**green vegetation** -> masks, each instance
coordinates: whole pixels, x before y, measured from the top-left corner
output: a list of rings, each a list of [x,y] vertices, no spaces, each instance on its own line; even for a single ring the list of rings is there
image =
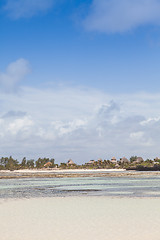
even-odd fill
[[[44,158],[40,158],[35,162],[36,168],[40,169],[39,168],[47,167],[52,168],[55,166],[54,161],[54,159]]]
[[[0,158],[0,170],[11,170],[28,169],[42,169],[46,168],[50,169],[54,168],[65,169],[123,169],[132,170],[145,171],[149,171],[153,170],[158,171],[160,170],[160,159],[158,158],[153,159],[155,160],[147,159],[145,161],[140,157],[135,156],[131,156],[129,160],[125,158],[121,158],[118,162],[115,158],[114,161],[110,160],[105,160],[99,159],[98,161],[92,160],[91,160],[87,163],[80,165],[75,164],[71,159],[67,162],[68,163],[63,162],[59,164],[55,164],[55,160],[54,158],[48,159],[50,158],[38,158],[36,161],[32,159],[28,160],[27,160],[25,156],[20,162],[16,159],[14,159],[11,155],[8,159],[8,157],[4,157]]]
[[[56,161],[52,158],[53,159],[45,158],[38,158],[38,160],[36,161],[32,159],[31,160],[27,160],[25,156],[19,164],[18,160],[13,159],[11,155],[8,159],[8,157],[4,157],[0,158],[0,170],[11,170],[28,169],[32,169],[36,167],[37,169],[44,168],[54,168],[55,166],[54,161]]]
[[[132,163],[136,161],[137,157],[138,156],[131,156],[130,159],[130,163]]]

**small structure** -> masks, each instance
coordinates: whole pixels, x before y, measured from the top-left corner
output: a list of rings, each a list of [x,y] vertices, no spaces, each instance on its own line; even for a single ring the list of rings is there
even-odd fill
[[[124,158],[120,158],[120,162],[124,164],[126,163],[127,165],[129,162],[129,160],[127,158],[123,157]]]
[[[69,159],[67,163],[67,166],[71,166],[75,165],[75,164],[72,159]]]
[[[44,167],[48,168],[52,166],[52,163],[50,162],[46,162],[48,163],[44,164]]]
[[[98,160],[98,163],[102,163],[103,161],[100,157]]]
[[[86,164],[89,165],[93,165],[95,162],[95,160],[91,160]]]
[[[111,163],[112,163],[116,164],[117,162],[116,158],[114,157],[111,158]]]
[[[138,163],[142,163],[144,161],[142,157],[137,157],[136,161],[134,162]]]

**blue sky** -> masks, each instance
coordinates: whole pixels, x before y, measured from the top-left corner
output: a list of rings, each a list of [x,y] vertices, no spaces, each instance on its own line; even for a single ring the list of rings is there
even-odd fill
[[[158,135],[160,131],[159,92],[160,85],[159,81],[160,77],[159,65],[160,55],[160,0],[93,0],[83,1],[63,0],[59,1],[53,0],[3,0],[0,4],[0,85],[1,92],[0,99],[1,110],[0,115],[0,129],[1,155],[13,155],[19,159],[23,156],[30,158],[41,156],[55,157],[58,163],[73,158],[77,163],[99,158],[110,158],[113,154],[118,158],[123,156],[140,155],[152,158],[158,156]]]

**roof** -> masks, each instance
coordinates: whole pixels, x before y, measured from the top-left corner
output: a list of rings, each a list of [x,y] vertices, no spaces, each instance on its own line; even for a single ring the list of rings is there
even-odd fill
[[[112,157],[111,160],[111,162],[116,163],[114,162],[118,162],[117,161],[115,157]]]
[[[142,162],[144,161],[142,157],[137,157],[136,162],[139,162],[137,163]]]
[[[126,158],[124,157],[119,160],[124,163],[128,163],[130,161]]]
[[[75,164],[72,159],[69,159],[67,163],[68,165],[72,165]]]
[[[96,160],[91,160],[87,163],[94,163],[95,161]]]
[[[100,157],[98,160],[99,161],[103,161]]]
[[[44,167],[48,167],[52,165],[52,163],[50,162],[46,162],[48,163],[44,164]]]

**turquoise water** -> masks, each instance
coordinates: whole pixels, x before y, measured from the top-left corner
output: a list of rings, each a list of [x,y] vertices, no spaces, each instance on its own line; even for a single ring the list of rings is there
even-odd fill
[[[16,179],[0,179],[0,198],[19,198],[54,197],[61,196],[59,197],[76,196],[103,196],[126,197],[160,197],[160,176],[145,176],[136,178],[126,177],[99,177],[69,178],[38,178]]]

